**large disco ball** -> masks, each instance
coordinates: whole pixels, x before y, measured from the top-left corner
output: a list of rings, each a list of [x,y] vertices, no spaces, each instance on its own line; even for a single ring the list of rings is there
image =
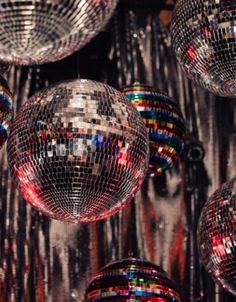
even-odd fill
[[[71,54],[82,47],[87,43],[104,27],[111,16],[116,6],[118,0],[56,0],[39,0],[35,1],[21,0],[2,0],[0,4],[0,60],[14,64],[26,65],[31,64],[41,64],[58,60]]]
[[[236,214],[236,177],[234,179],[226,183],[211,196],[204,206],[200,218],[198,226],[198,239],[200,258],[206,269],[213,279],[227,290],[236,296],[236,240],[235,236]]]
[[[137,109],[140,113],[143,119],[147,129],[149,137],[150,151],[150,155],[149,166],[147,174],[149,176],[157,176],[164,172],[165,170],[170,169],[179,158],[184,146],[185,128],[185,123],[177,103],[166,94],[159,90],[145,85],[135,84],[124,88],[122,91],[127,98]]]
[[[235,72],[236,66],[236,54],[235,50],[236,46],[236,2],[221,0],[217,1],[213,0],[178,0],[174,11],[171,28],[172,42],[178,61],[189,78],[200,84],[212,92],[224,96],[236,96],[236,76]]]
[[[140,301],[153,302],[157,301],[164,302],[180,302],[180,297],[173,282],[160,267],[148,261],[144,261],[139,259],[132,258],[114,262],[109,264],[94,276],[87,288],[83,302],[108,301],[120,302],[133,301],[142,302]]]
[[[52,218],[70,222],[85,221],[93,221],[105,218],[115,213],[131,199],[142,183],[148,164],[148,140],[145,126],[138,112],[124,97],[120,92],[107,85],[88,80],[74,80],[52,86],[36,94],[26,102],[16,117],[8,143],[8,157],[9,165],[12,175],[24,198],[37,209]]]
[[[10,129],[12,125],[14,112],[13,111],[13,96],[10,91],[7,83],[4,78],[0,75],[0,148],[3,146],[7,139],[9,135]]]

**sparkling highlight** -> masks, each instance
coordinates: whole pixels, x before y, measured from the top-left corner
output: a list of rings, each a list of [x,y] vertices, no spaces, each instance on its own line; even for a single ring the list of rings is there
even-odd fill
[[[180,302],[180,297],[173,282],[161,268],[150,262],[132,258],[126,259],[109,264],[105,267],[93,277],[85,293],[84,302],[107,301],[123,302],[131,301],[140,302],[144,301],[157,302]]]
[[[13,177],[26,201],[46,215],[55,219],[71,222],[83,221],[87,222],[105,218],[115,213],[124,206],[134,195],[141,185],[148,165],[148,140],[144,123],[135,108],[126,100],[122,94],[111,87],[97,82],[86,80],[75,80],[52,86],[36,94],[24,104],[14,123],[8,145],[8,154],[9,166]]]
[[[236,295],[236,240],[235,235],[236,213],[236,177],[234,179],[226,183],[211,196],[204,206],[199,220],[198,229],[198,242],[201,261],[212,278],[226,290]]]
[[[235,74],[236,62],[236,53],[235,49],[236,43],[236,5],[235,1],[210,0],[178,0],[173,13],[171,29],[172,40],[172,44],[178,60],[185,73],[189,78],[215,94],[231,97],[236,95],[236,78]]]
[[[178,159],[179,161],[179,156],[183,149],[185,133],[185,123],[181,113],[175,101],[161,91],[157,89],[145,85],[135,84],[131,86],[125,87],[122,91],[127,98],[137,109],[140,113],[146,126],[148,132],[150,143],[150,155],[149,168],[147,174],[149,176],[156,176],[171,168]]]

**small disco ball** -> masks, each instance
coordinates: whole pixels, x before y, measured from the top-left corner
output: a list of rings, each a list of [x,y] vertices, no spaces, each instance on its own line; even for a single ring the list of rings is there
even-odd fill
[[[143,119],[147,129],[149,137],[150,153],[149,168],[147,174],[149,176],[157,176],[164,172],[165,170],[170,169],[179,158],[184,146],[185,128],[185,123],[181,113],[175,101],[159,90],[145,85],[135,84],[124,88],[122,91],[126,97],[137,109],[140,113]]]
[[[158,301],[165,302],[180,302],[180,297],[173,282],[160,267],[148,261],[132,258],[131,258],[111,263],[106,266],[93,277],[87,288],[83,302],[108,301],[120,302],[132,301],[143,302],[141,301],[152,302]]]
[[[13,96],[10,91],[7,83],[4,78],[0,75],[0,148],[2,148],[2,147],[8,138],[10,129],[12,125],[13,119]]]
[[[236,177],[234,179],[226,183],[211,196],[204,206],[199,220],[198,229],[198,241],[200,257],[201,261],[212,278],[226,290],[236,295],[236,240],[235,236],[236,214]]]
[[[190,139],[186,141],[185,140],[185,145],[183,151],[181,155],[182,160],[188,163],[198,163],[203,161],[205,155],[205,151],[203,146],[201,142],[200,142],[195,139]]]
[[[125,98],[120,92],[107,85],[88,80],[74,80],[52,86],[36,94],[24,104],[21,110],[16,117],[8,143],[8,158],[10,170],[15,181],[18,185],[24,199],[37,209],[52,218],[70,222],[88,222],[105,218],[115,213],[125,205],[139,188],[144,178],[148,163],[148,140],[145,126],[138,112]]]
[[[117,4],[118,0],[100,0],[96,1],[92,0],[49,0],[45,1],[41,0],[34,1],[22,0],[1,0],[0,7],[0,60],[13,64],[26,65],[39,64],[56,61],[68,56],[85,45],[105,26],[112,14]]]
[[[188,77],[214,93],[223,96],[236,96],[236,76],[235,72],[236,66],[236,1],[194,0],[178,0],[173,15],[171,28],[172,42],[174,50],[177,56],[177,59]]]

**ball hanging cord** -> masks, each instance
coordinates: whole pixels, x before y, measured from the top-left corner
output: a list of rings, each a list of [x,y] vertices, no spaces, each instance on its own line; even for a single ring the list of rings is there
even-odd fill
[[[178,0],[175,6],[173,13],[171,27],[172,44],[178,61],[181,67],[189,79],[200,85],[214,94],[227,97],[234,97],[236,94],[235,66],[236,64],[234,52],[236,42],[234,33],[235,15],[235,1],[192,1]]]
[[[162,268],[151,262],[135,258],[127,258],[119,261],[114,261],[108,264],[93,276],[86,289],[84,296],[83,302],[108,301],[120,302],[121,301],[157,301],[161,299],[162,302],[166,302],[170,301],[175,302],[181,302],[177,287],[173,281]]]
[[[80,52],[77,52],[76,57],[76,69],[77,77],[76,78],[80,80],[81,79],[80,68]]]
[[[197,256],[197,247],[196,232],[199,216],[203,205],[207,199],[209,180],[203,160],[205,155],[205,151],[203,145],[195,137],[188,136],[186,140],[184,149],[181,156],[183,164],[183,177],[184,197],[186,216],[187,229],[186,236],[186,251],[189,255],[186,265],[187,274],[189,275],[189,284],[188,293],[185,295],[189,297],[192,302],[196,299],[196,295],[195,288],[198,287],[202,293],[208,286],[211,290],[213,287],[212,282],[206,281],[204,284],[201,280],[206,278],[206,274],[202,269],[200,265],[199,259]],[[201,277],[197,276],[196,270],[199,270]]]
[[[235,275],[236,266],[235,255],[235,235],[234,231],[235,221],[235,205],[236,201],[235,197],[236,189],[236,178],[234,178],[225,183],[212,194],[204,205],[199,219],[197,231],[198,237],[198,248],[201,261],[210,277],[225,290],[236,296]]]

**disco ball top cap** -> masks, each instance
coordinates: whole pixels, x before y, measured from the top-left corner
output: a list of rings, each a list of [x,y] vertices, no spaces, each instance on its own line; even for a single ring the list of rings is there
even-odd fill
[[[148,165],[148,139],[145,126],[138,112],[124,97],[121,93],[108,85],[88,80],[75,80],[56,84],[37,93],[25,103],[16,117],[8,143],[8,161],[11,172],[24,198],[37,209],[52,218],[70,222],[88,222],[105,218],[113,214],[126,205],[128,201],[132,198],[141,185]]]
[[[234,295],[236,295],[236,251],[235,234],[236,212],[236,178],[234,178],[223,185],[213,193],[203,207],[199,220],[197,229],[199,253],[201,261],[212,278],[227,291],[231,292]]]
[[[194,0],[178,0],[175,7],[172,18],[171,29],[172,45],[177,57],[177,59],[187,76],[210,91],[221,96],[225,96],[229,97],[236,96],[236,76],[235,72],[236,66],[236,37],[235,33],[236,19],[236,1]]]
[[[85,293],[84,302],[107,301],[143,301],[159,301],[159,299],[164,302],[172,301],[175,302],[180,302],[180,298],[174,283],[160,267],[148,261],[135,258],[129,258],[118,261],[112,262],[99,271],[92,279],[89,284]]]
[[[24,65],[42,64],[59,60],[71,54],[85,45],[97,34],[102,30],[112,15],[117,4],[118,0],[101,0],[97,1],[91,0],[49,0],[45,1],[39,0],[35,1],[21,0],[2,0],[0,4],[0,59],[11,64]]]

